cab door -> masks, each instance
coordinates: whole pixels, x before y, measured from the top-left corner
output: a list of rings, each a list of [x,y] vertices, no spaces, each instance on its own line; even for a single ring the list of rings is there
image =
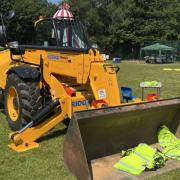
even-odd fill
[[[75,77],[78,83],[82,84],[83,80],[84,68],[84,52],[85,54],[87,49],[84,48],[83,42],[77,32],[80,32],[80,28],[78,29],[77,30],[77,25],[75,20],[71,19],[62,19],[60,20],[54,20],[54,22],[56,29],[57,36],[59,47],[59,61],[50,62],[52,63],[50,64],[54,64],[54,68],[51,70],[54,72],[58,72],[56,71],[60,70],[61,75],[73,77]],[[62,64],[60,65],[58,67],[58,64]]]
[[[40,62],[40,56],[43,55],[41,56],[46,56],[45,53],[46,52],[48,48],[53,48],[58,46],[58,44],[55,31],[54,25],[52,20],[42,20],[37,23],[35,28],[36,32],[36,34],[33,38],[32,43],[28,44],[30,45],[24,46],[26,47],[26,51],[25,58],[26,59],[29,61],[34,62],[32,63],[39,64]],[[43,57],[45,58],[47,57]]]

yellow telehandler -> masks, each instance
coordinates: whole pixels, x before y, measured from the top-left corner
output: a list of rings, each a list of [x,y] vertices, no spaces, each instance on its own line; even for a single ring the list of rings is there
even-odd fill
[[[79,179],[118,179],[119,173],[112,169],[112,163],[119,159],[119,151],[136,146],[140,142],[151,144],[157,142],[156,135],[159,126],[165,124],[175,133],[179,134],[180,110],[180,98],[169,99],[151,102],[125,103],[121,103],[120,93],[116,75],[120,68],[104,62],[97,48],[90,47],[83,26],[79,20],[75,18],[54,19],[52,18],[40,18],[35,24],[35,33],[32,42],[27,45],[19,45],[16,41],[8,43],[5,22],[1,14],[0,38],[0,42],[6,45],[6,49],[0,52],[0,72],[1,103],[5,110],[9,127],[14,131],[11,135],[12,143],[8,146],[19,153],[39,146],[36,140],[61,122],[70,121],[64,143],[64,159],[66,164],[72,173]]]

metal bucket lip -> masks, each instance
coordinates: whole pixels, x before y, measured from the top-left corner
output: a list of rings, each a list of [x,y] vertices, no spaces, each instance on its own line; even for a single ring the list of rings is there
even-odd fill
[[[86,119],[86,118],[102,116],[102,114],[106,115],[114,113],[124,112],[140,110],[145,110],[151,108],[155,108],[159,107],[168,106],[179,104],[180,104],[180,97],[174,97],[176,98],[172,98],[164,99],[156,101],[148,102],[144,102],[128,104],[121,105],[117,106],[101,108],[99,109],[95,109],[83,111],[79,111],[74,113],[73,116],[76,117],[74,118],[79,120],[82,119]]]

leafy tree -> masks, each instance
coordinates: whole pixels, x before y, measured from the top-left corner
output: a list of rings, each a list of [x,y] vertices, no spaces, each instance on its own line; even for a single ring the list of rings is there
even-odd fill
[[[180,40],[180,0],[124,0],[74,0],[67,0],[71,6],[71,10],[75,16],[79,17],[85,26],[89,35],[90,42],[98,44],[104,52],[109,52],[115,55],[121,54],[121,56],[129,55],[133,54],[137,57],[140,46],[144,45],[145,42],[150,41]],[[24,43],[32,38],[33,28],[33,22],[37,20],[40,15],[48,17],[54,14],[58,7],[55,5],[47,2],[47,0],[8,0],[10,1],[1,0],[0,12],[6,14],[9,10],[14,9],[16,12],[16,19],[11,24],[10,30],[12,35],[21,42]]]
[[[14,2],[14,0],[7,0],[9,1],[5,0],[1,0],[0,3],[0,14],[7,15],[8,13],[8,11],[12,9],[12,6]]]
[[[180,35],[179,31],[180,27],[180,4],[179,0],[138,0],[116,0],[108,1],[108,3],[102,3],[102,1],[82,0],[69,0],[70,4],[71,2],[72,10],[85,22],[91,41],[95,41],[101,46],[103,50],[112,52],[116,54],[115,50],[121,49],[124,54],[130,54],[138,51],[141,45],[143,45],[145,41],[172,40],[178,40]],[[100,3],[94,3],[99,1]],[[97,4],[102,4],[97,6]],[[138,54],[134,54],[135,56]]]
[[[52,16],[56,9],[57,8],[56,5],[52,4],[47,2],[47,0],[25,0],[27,1],[21,0],[13,0],[7,1],[3,0],[2,4],[1,2],[1,8],[3,9],[2,13],[7,14],[9,10],[13,9],[15,11],[16,15],[14,20],[12,21],[10,25],[9,32],[10,33],[12,38],[17,40],[22,43],[24,43],[28,42],[32,39],[34,27],[34,22],[39,19],[38,18],[39,16],[50,17]]]
[[[179,31],[179,25],[178,21],[179,15],[179,7],[180,3],[176,0],[150,0],[152,1],[144,0],[128,0],[120,2],[118,5],[115,3],[111,4],[110,10],[112,19],[112,23],[109,31],[113,34],[112,38],[114,47],[121,45],[125,54],[130,53],[130,51],[134,49],[137,50],[139,49],[140,45],[147,41],[160,40],[178,40]]]
[[[72,10],[74,15],[80,18],[83,23],[85,26],[88,33],[89,37],[91,43],[97,43],[102,49],[106,51],[112,48],[110,44],[108,44],[110,38],[107,26],[109,26],[106,12],[106,7],[103,3],[102,5],[98,7],[96,6],[96,2],[91,0],[70,0],[69,2],[71,6],[71,10]]]

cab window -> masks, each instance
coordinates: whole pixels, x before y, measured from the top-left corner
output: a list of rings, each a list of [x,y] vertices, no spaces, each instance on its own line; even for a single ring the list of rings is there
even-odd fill
[[[52,21],[42,21],[38,23],[36,27],[36,34],[35,38],[33,42],[33,45],[48,47],[49,46],[57,46],[56,35],[55,37],[55,32]]]
[[[55,22],[57,33],[57,35],[59,42],[60,47],[70,47],[79,49],[83,49],[88,47],[88,44],[87,39],[84,32],[82,25],[79,21],[70,19],[71,20],[66,19],[62,19]]]

